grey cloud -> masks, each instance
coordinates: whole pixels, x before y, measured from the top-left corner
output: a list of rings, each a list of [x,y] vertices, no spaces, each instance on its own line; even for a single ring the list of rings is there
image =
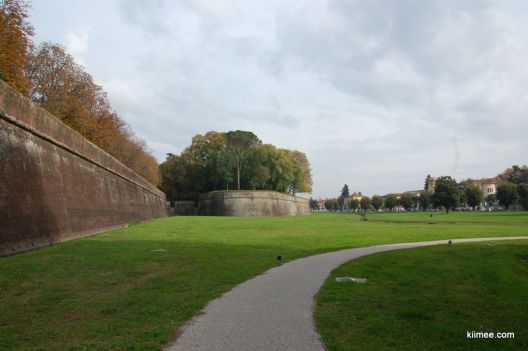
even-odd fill
[[[425,174],[440,175],[452,172],[456,178],[493,176],[511,163],[522,163],[528,143],[524,135],[528,127],[527,109],[528,53],[528,5],[521,1],[326,0],[303,2],[265,1],[236,1],[227,3],[187,0],[180,2],[120,0],[115,14],[109,9],[108,15],[119,19],[117,28],[98,25],[96,17],[84,19],[93,30],[90,38],[105,38],[105,45],[99,40],[91,40],[86,57],[87,66],[97,68],[92,74],[119,80],[128,91],[112,90],[110,96],[113,106],[152,147],[161,161],[166,152],[178,152],[188,145],[193,135],[213,130],[251,129],[266,142],[307,152],[314,172],[314,196],[334,196],[344,183],[369,194],[391,192],[421,188]],[[65,14],[62,21],[69,21],[73,16]],[[458,156],[451,140],[457,140]],[[115,50],[108,58],[108,47]],[[47,16],[41,14],[44,27]],[[68,22],[64,27],[76,27]]]

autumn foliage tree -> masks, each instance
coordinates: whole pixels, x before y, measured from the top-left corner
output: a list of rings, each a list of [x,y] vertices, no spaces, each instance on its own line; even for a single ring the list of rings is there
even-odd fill
[[[37,47],[32,43],[33,27],[27,22],[29,3],[23,0],[2,0],[0,4],[0,78],[17,90],[28,97],[86,138],[110,154],[137,173],[155,185],[159,184],[158,166],[157,162],[150,152],[145,142],[137,137],[121,118],[112,110],[106,94],[100,86],[94,83],[93,78],[59,45],[51,43],[43,43]]]
[[[31,37],[33,34],[33,28],[27,21],[29,4],[23,0],[4,0],[0,2],[0,78],[22,94],[27,95],[30,88],[30,84],[24,73],[24,69],[27,63],[32,45]]]
[[[106,151],[153,184],[159,184],[158,165],[156,159],[151,155],[144,141],[136,137],[123,120],[112,110],[106,94],[100,85],[95,84],[92,77],[59,45],[45,42],[32,50],[25,69],[26,76],[30,83],[29,97],[34,101],[89,140]]]

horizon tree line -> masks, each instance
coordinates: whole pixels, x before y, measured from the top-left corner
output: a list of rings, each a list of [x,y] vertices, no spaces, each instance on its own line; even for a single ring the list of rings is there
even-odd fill
[[[515,204],[521,205],[524,209],[528,209],[528,165],[520,166],[515,166],[507,169],[496,177],[499,182],[496,190],[496,194],[484,195],[480,187],[475,184],[470,178],[458,184],[451,176],[444,176],[436,178],[434,192],[426,190],[431,176],[429,175],[425,178],[424,190],[417,193],[406,192],[398,194],[375,195],[371,198],[363,196],[362,201],[352,200],[347,204],[345,200],[349,195],[347,183],[344,185],[339,196],[333,199],[326,199],[324,203],[326,208],[331,211],[343,211],[350,210],[355,211],[359,209],[368,210],[372,209],[376,210],[385,209],[392,211],[400,206],[405,210],[426,210],[443,208],[447,213],[452,209],[459,207],[475,209],[484,203],[489,206],[498,204],[509,210]],[[310,205],[313,210],[318,210],[318,202],[310,198]]]

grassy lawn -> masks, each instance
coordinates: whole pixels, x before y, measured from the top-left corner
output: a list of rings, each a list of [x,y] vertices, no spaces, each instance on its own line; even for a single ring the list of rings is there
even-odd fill
[[[499,212],[476,212],[451,212],[447,214],[444,212],[425,212],[381,213],[372,213],[367,216],[369,220],[390,223],[426,223],[430,224],[445,223],[479,223],[496,224],[500,225],[526,223],[526,212],[503,211]]]
[[[317,306],[315,315],[317,326],[329,350],[528,350],[528,241],[500,242],[448,245],[415,249],[402,250],[368,256],[347,263],[334,271],[318,295]],[[515,332],[515,339],[467,339],[466,331],[503,332]],[[336,276],[366,277],[369,281],[365,284],[346,284],[334,282]]]
[[[275,256],[280,253],[288,260],[325,251],[385,243],[471,237],[528,235],[528,212],[519,213],[458,213],[446,215],[434,225],[420,222],[421,214],[372,215],[366,222],[351,214],[319,214],[307,217],[251,218],[223,217],[177,217],[165,218],[96,236],[66,243],[15,256],[0,258],[0,350],[157,350],[173,338],[178,328],[209,302],[238,284],[278,264]],[[397,219],[387,222],[382,219],[390,217]],[[398,223],[397,218],[407,219]]]

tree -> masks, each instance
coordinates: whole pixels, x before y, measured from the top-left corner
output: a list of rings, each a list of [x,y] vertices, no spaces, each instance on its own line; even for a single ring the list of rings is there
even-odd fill
[[[497,188],[496,196],[500,204],[506,208],[504,209],[509,209],[512,204],[515,204],[519,197],[516,184],[509,182],[505,181],[500,184]]]
[[[231,156],[227,151],[224,139],[224,134],[213,131],[209,131],[204,135],[198,134],[193,137],[191,145],[182,152],[182,156],[186,163],[188,172],[192,180],[194,192],[203,193],[215,190],[228,188],[233,179],[234,162]]]
[[[430,207],[432,203],[432,192],[425,190],[420,192],[420,195],[418,200],[420,207],[422,211],[427,211]]]
[[[455,208],[459,204],[460,198],[460,191],[457,184],[455,180],[449,176],[444,176],[436,179],[435,184],[435,191],[433,195],[433,204],[437,207],[441,206],[445,208],[447,214],[451,208]]]
[[[225,133],[225,140],[227,148],[233,157],[235,161],[236,172],[237,186],[237,190],[240,190],[240,175],[242,166],[246,160],[250,150],[255,146],[261,143],[261,142],[255,134],[249,131],[236,130]]]
[[[326,199],[324,203],[325,208],[329,211],[332,211],[337,209],[337,203],[336,199]]]
[[[349,208],[354,211],[355,211],[359,208],[360,204],[360,202],[356,199],[352,199],[349,204]]]
[[[340,194],[337,199],[339,207],[341,210],[345,210],[345,208],[346,204],[347,204],[345,199],[349,197],[349,189],[347,184],[344,184],[344,185],[341,190]]]
[[[33,28],[27,21],[29,5],[25,0],[4,0],[0,2],[0,78],[12,87],[24,95],[28,94],[30,87],[30,83],[26,77],[24,70],[29,59],[29,51],[31,50],[32,44],[30,37],[33,35]]]
[[[234,181],[235,161],[234,156],[228,149],[225,133],[210,131],[203,135],[199,134],[194,136],[191,144],[178,156],[171,155],[161,166],[163,190],[187,197],[195,199],[199,194],[212,191],[233,188],[238,184]],[[276,148],[270,144],[257,144],[252,147],[245,156],[244,166],[240,173],[240,189],[271,190],[294,194],[299,191],[306,192],[311,191],[311,171],[306,155],[302,152]],[[178,191],[173,191],[167,184],[168,175],[172,174],[170,169],[174,167],[178,168],[173,173],[181,175],[178,185]]]
[[[392,194],[388,194],[390,195],[386,195],[385,200],[385,207],[392,211],[397,205],[398,204],[396,195]]]
[[[345,185],[343,186],[341,192],[341,196],[342,198],[346,198],[349,197],[350,193],[349,195],[349,188],[347,184],[343,184]]]
[[[367,211],[371,206],[371,199],[368,197],[367,196],[363,196],[360,201],[361,208],[365,211]]]
[[[371,204],[375,209],[376,210],[380,209],[383,205],[383,198],[380,196],[374,195],[371,200]]]
[[[502,180],[511,182],[518,185],[519,184],[528,183],[528,168],[527,164],[522,166],[512,166],[512,168],[508,168],[497,177]]]
[[[298,192],[304,192],[311,193],[312,189],[312,184],[311,171],[310,164],[307,157],[305,153],[296,150],[290,151],[291,150],[286,150],[289,155],[293,168],[293,177],[288,187],[288,193],[294,195]]]
[[[400,196],[399,200],[399,204],[406,210],[410,210],[412,207],[413,209],[413,202],[412,195],[409,193],[404,193]]]
[[[159,183],[158,163],[149,150],[144,140],[138,138],[125,123],[111,108],[106,94],[101,87],[95,84],[92,78],[61,46],[50,43],[44,43],[33,49],[26,67],[26,77],[31,83],[29,94],[30,98],[35,102],[92,142],[116,158],[128,167],[155,185]]]
[[[314,211],[319,209],[319,206],[318,201],[312,198],[310,198],[309,201],[309,205],[312,211],[313,209]]]
[[[496,203],[497,199],[495,194],[489,194],[491,195],[487,195],[485,199],[488,206],[492,206]]]
[[[480,187],[476,185],[472,184],[471,184],[466,187],[465,192],[466,197],[467,205],[473,208],[477,207],[478,206],[482,203],[484,195]]]
[[[338,208],[341,210],[344,210],[345,208],[345,199],[341,196],[340,195],[337,199],[338,204]]]
[[[192,190],[190,177],[188,173],[188,169],[184,159],[180,156],[169,153],[164,162],[160,164],[160,174],[161,178],[160,189],[166,194],[169,201],[174,201],[178,199],[191,199],[196,200],[197,198],[196,194]]]
[[[517,189],[519,197],[519,202],[523,208],[528,210],[528,184],[522,184],[518,185]]]

